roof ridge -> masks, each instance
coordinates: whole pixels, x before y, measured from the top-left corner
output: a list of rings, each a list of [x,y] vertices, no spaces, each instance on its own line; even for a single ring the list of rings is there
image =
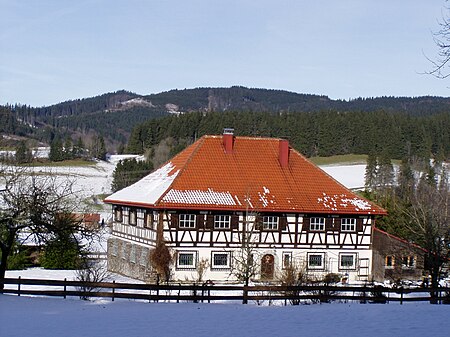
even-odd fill
[[[242,139],[255,140],[277,141],[284,139],[283,137],[278,137],[260,136],[239,136],[233,135],[234,138]],[[200,138],[222,138],[223,136],[222,134],[218,135],[205,135]]]

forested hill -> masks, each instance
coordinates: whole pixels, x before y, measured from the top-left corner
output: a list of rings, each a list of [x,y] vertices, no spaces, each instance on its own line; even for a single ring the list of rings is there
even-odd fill
[[[389,113],[384,111],[366,112],[353,112],[321,111],[314,113],[288,113],[276,114],[265,112],[252,112],[246,111],[236,112],[231,111],[206,113],[198,112],[150,120],[136,126],[130,136],[127,148],[129,152],[139,154],[146,152],[156,153],[163,150],[175,153],[201,136],[209,134],[221,134],[226,127],[234,127],[237,136],[287,137],[293,147],[307,156],[327,156],[343,154],[374,154],[402,160],[405,155],[444,160],[450,158],[450,113],[444,113],[427,116],[410,116],[403,112],[397,113]]]
[[[134,127],[146,121],[172,114],[183,114],[192,112],[209,113],[239,112],[264,113],[276,115],[327,112],[345,113],[354,112],[384,112],[388,114],[396,114],[401,113],[412,117],[437,115],[450,112],[450,98],[438,97],[391,97],[361,98],[349,100],[334,100],[322,95],[302,94],[280,90],[247,88],[237,86],[228,88],[200,88],[168,91],[149,95],[140,95],[124,90],[88,98],[73,100],[45,107],[32,107],[24,105],[5,106],[2,119],[8,122],[2,126],[9,129],[0,131],[14,134],[21,133],[45,142],[51,141],[56,134],[74,139],[81,137],[99,135],[103,136],[109,145],[109,150],[113,150],[119,143],[126,144]]]
[[[426,96],[420,97],[390,97],[360,98],[349,100],[334,100],[322,95],[303,94],[280,90],[250,88],[235,86],[228,88],[200,88],[168,91],[149,95],[140,95],[124,90],[92,97],[68,101],[45,107],[28,107],[37,119],[52,117],[83,115],[108,111],[127,110],[138,107],[151,111],[168,112],[211,111],[242,111],[265,112],[310,112],[331,110],[340,111],[376,111],[380,110],[396,112],[405,112],[411,115],[426,115],[450,111],[450,98]]]

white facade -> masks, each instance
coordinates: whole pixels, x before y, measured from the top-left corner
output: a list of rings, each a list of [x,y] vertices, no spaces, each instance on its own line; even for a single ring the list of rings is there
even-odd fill
[[[255,280],[279,281],[285,269],[292,265],[311,279],[322,279],[326,274],[333,273],[349,280],[368,280],[371,274],[372,254],[371,245],[373,217],[366,215],[289,214],[277,213],[267,213],[255,215],[249,215],[243,212],[197,211],[190,210],[164,211],[121,206],[114,206],[113,238],[109,247],[110,269],[134,277],[144,279],[152,270],[148,257],[150,251],[156,246],[158,226],[162,226],[162,235],[173,254],[172,279],[180,281],[236,281],[234,268],[243,254],[251,252],[257,272]],[[131,265],[124,268],[118,266],[127,263]],[[139,276],[133,263],[139,267]]]

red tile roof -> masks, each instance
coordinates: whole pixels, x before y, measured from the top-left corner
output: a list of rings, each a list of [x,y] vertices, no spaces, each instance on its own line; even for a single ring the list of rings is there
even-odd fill
[[[222,136],[204,136],[172,159],[164,166],[147,177],[148,186],[144,185],[146,178],[108,197],[104,202],[131,205],[145,205],[151,207],[170,209],[197,209],[250,210],[264,212],[329,213],[336,214],[386,214],[385,210],[362,198],[339,183],[292,148],[289,148],[288,165],[283,167],[279,160],[280,139],[270,138],[234,137],[233,150],[226,154]],[[147,187],[155,190],[146,196],[145,193],[136,193],[146,189]],[[163,171],[167,173],[163,184],[156,177],[161,176]]]

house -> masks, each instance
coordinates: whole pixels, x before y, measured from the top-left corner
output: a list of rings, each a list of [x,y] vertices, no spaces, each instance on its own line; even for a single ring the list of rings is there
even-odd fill
[[[350,191],[289,146],[288,140],[271,138],[235,137],[232,129],[226,129],[223,135],[202,137],[158,169],[134,184],[115,193],[105,199],[113,208],[112,235],[108,242],[108,268],[112,271],[144,280],[151,274],[150,252],[161,239],[174,251],[173,280],[194,280],[199,278],[224,281],[234,279],[233,267],[237,257],[246,249],[251,248],[251,260],[257,267],[256,279],[277,280],[283,270],[293,265],[300,266],[309,276],[319,278],[329,273],[345,275],[351,280],[367,280],[371,278],[372,254],[372,234],[376,217],[387,213],[383,209]]]
[[[427,251],[419,246],[374,227],[373,236],[373,249],[372,276],[375,281],[380,281],[389,280],[395,282],[399,280],[410,280],[414,281],[421,280],[423,276],[425,268],[425,258]]]

